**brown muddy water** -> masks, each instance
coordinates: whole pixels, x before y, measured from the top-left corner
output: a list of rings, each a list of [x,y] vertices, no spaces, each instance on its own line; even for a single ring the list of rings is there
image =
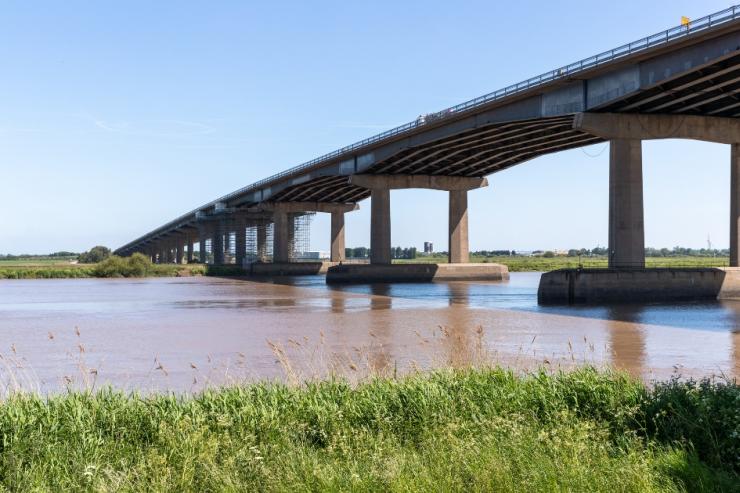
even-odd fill
[[[70,387],[97,387],[108,384],[128,390],[154,391],[159,390],[194,391],[209,386],[264,379],[300,380],[335,373],[354,379],[376,374],[388,375],[441,365],[501,364],[520,370],[567,367],[578,364],[612,365],[648,381],[676,375],[740,377],[740,302],[728,302],[546,308],[536,306],[537,273],[514,273],[508,283],[470,283],[398,284],[328,288],[321,276],[261,282],[213,278],[26,280],[0,281],[0,392],[17,389],[53,391]]]

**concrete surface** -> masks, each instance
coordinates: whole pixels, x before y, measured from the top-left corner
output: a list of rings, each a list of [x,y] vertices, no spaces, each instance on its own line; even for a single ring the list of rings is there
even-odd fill
[[[386,265],[366,264],[340,264],[328,269],[326,283],[335,283],[360,284],[367,283],[409,282],[452,281],[458,280],[481,281],[500,281],[509,279],[508,267],[500,264],[468,263],[464,264],[390,264]]]

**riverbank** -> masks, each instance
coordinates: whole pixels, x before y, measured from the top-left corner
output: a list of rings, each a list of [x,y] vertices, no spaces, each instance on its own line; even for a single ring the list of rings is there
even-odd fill
[[[0,483],[9,490],[185,490],[350,491],[733,491],[739,482],[740,418],[737,413],[738,386],[727,383],[667,383],[650,388],[622,374],[583,369],[568,373],[536,373],[517,376],[503,369],[447,370],[396,378],[375,378],[353,387],[341,381],[322,381],[298,387],[264,383],[213,390],[187,397],[126,395],[110,391],[65,394],[46,399],[26,394],[10,396],[0,408],[0,432],[4,438]]]
[[[590,268],[605,268],[609,265],[607,256],[581,257],[558,256],[549,258],[541,256],[489,256],[471,255],[470,263],[494,263],[507,265],[509,272],[545,272],[559,269]],[[729,258],[721,257],[677,256],[679,257],[646,257],[646,267],[655,267],[676,268],[681,267],[729,267]],[[397,259],[393,263],[447,263],[446,257],[436,256],[421,256],[413,260]]]
[[[102,262],[95,264],[72,263],[68,261],[43,261],[33,260],[26,262],[16,260],[10,261],[0,261],[0,280],[7,279],[62,279],[85,278],[136,277],[181,277],[199,275],[205,275],[207,271],[207,266],[200,264],[177,265],[173,264],[154,264],[144,256],[135,254],[134,256],[123,258],[113,256]]]
[[[98,264],[82,264],[72,263],[68,260],[53,260],[41,261],[37,260],[21,261],[0,261],[0,279],[49,279],[72,278],[121,277],[179,277],[197,275],[232,276],[244,275],[244,271],[233,265],[217,266],[208,266],[201,264],[149,264],[143,275],[139,269],[137,275],[127,275],[127,270],[101,268]],[[567,268],[607,268],[607,257],[558,257],[550,258],[540,257],[496,256],[489,257],[471,256],[470,263],[495,263],[507,265],[509,272],[543,272]],[[730,264],[726,257],[648,257],[645,264],[649,267],[725,267]],[[412,260],[396,259],[393,263],[446,263],[445,257],[422,257]]]

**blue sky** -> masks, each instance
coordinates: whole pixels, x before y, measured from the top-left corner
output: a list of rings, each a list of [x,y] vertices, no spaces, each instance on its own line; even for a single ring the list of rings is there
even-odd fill
[[[0,253],[82,250],[96,244],[118,246],[203,203],[269,175],[401,123],[677,24],[682,16],[699,17],[731,5],[720,1],[524,1],[515,2],[467,1],[451,2],[227,2],[133,2],[4,2],[0,9],[0,60]],[[489,177],[490,187],[470,193],[470,240],[472,249],[550,249],[606,245],[608,152],[604,144],[543,157]],[[653,246],[705,246],[708,234],[716,247],[728,246],[729,196],[729,147],[690,141],[644,142],[646,244]],[[443,192],[405,190],[392,192],[392,244],[419,247],[431,240],[439,250],[446,249],[447,196]],[[369,245],[369,205],[347,216],[347,246]],[[318,214],[312,228],[313,249],[328,249],[329,218]]]

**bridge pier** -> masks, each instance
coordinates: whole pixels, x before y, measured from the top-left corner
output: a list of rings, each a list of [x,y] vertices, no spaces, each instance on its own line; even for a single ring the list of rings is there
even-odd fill
[[[391,226],[390,203],[390,188],[382,188],[376,187],[371,189],[371,245],[370,260],[371,264],[377,264],[384,265],[391,264],[392,260],[391,255]]]
[[[505,266],[497,264],[469,264],[467,197],[467,191],[487,186],[486,178],[470,177],[457,177],[437,175],[354,175],[350,177],[350,184],[369,189],[371,193],[371,256],[370,265],[354,264],[347,264],[330,267],[327,273],[327,283],[405,282],[422,282],[438,280],[501,280],[508,279],[508,270]],[[449,264],[392,264],[391,243],[390,190],[406,188],[421,188],[447,191],[449,195],[449,223],[448,227],[449,249]]]
[[[609,269],[564,269],[543,274],[538,291],[538,301],[545,304],[637,301],[642,302],[683,300],[735,296],[738,290],[734,287],[740,284],[740,250],[740,123],[739,119],[689,115],[677,115],[582,113],[574,118],[573,128],[606,139],[610,141],[609,208]],[[644,223],[641,140],[679,138],[731,144],[730,201],[730,269],[669,268],[653,269],[645,267],[644,244]]]
[[[189,264],[193,262],[194,258],[194,254],[193,250],[194,246],[194,239],[192,235],[193,234],[189,234],[187,238],[187,263]]]
[[[468,218],[467,191],[465,190],[449,191],[449,219],[448,226],[449,230],[448,241],[449,246],[448,253],[448,259],[449,263],[469,263],[469,257]]]
[[[330,254],[330,262],[340,262],[345,260],[345,221],[344,212],[338,211],[331,212],[331,231]]]
[[[237,266],[242,267],[246,258],[246,233],[247,221],[243,216],[237,215],[234,222],[235,240],[235,262]]]
[[[291,238],[293,235],[293,224],[285,207],[276,205],[273,214],[274,227],[273,240],[273,263],[286,263],[290,261],[291,245]]]
[[[267,230],[268,226],[265,222],[259,221],[256,227],[257,245],[257,260],[260,262],[265,262],[267,259],[268,248],[267,241]]]
[[[184,255],[184,245],[182,241],[183,240],[179,240],[176,245],[175,258],[175,263],[180,265],[183,263]]]
[[[645,264],[643,190],[641,140],[633,139],[618,139],[610,141],[609,206],[609,268],[617,269],[630,268],[644,268]]]
[[[224,264],[224,226],[221,220],[214,221],[214,229],[211,240],[211,246],[214,265],[220,265]]]
[[[740,267],[740,199],[740,144],[734,143],[731,147],[730,210],[730,259],[729,263],[730,267]]]

